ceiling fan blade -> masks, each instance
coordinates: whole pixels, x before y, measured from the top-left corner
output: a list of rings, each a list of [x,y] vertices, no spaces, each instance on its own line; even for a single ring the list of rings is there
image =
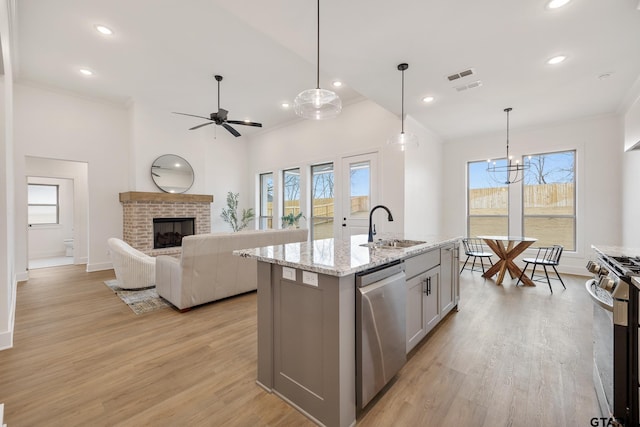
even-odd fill
[[[200,125],[194,126],[196,127],[189,128],[189,130],[194,130],[202,127],[205,126],[210,125],[215,123],[213,122],[207,122],[209,123],[205,123]]]
[[[187,116],[201,118],[201,119],[212,120],[208,117],[206,117],[195,115],[185,113],[175,112],[171,112],[174,114],[183,115]]]
[[[260,123],[255,122],[251,122],[232,120],[228,120],[225,122],[238,125],[252,126],[255,127],[262,127],[262,124]]]
[[[226,129],[233,135],[236,137],[238,137],[242,135],[236,130],[232,127],[226,123],[223,123],[222,126]]]

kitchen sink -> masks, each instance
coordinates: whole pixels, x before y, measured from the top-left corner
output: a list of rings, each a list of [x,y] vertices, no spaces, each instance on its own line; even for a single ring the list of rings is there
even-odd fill
[[[361,246],[365,246],[373,248],[384,249],[400,249],[409,248],[418,245],[426,243],[425,241],[406,240],[394,239],[390,239],[386,240],[380,240],[376,242],[372,242],[359,245]]]

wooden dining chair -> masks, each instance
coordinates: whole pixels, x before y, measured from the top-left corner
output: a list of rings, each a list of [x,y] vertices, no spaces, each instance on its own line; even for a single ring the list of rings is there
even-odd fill
[[[480,271],[475,269],[475,263],[477,258],[481,258],[480,259],[483,274],[485,270],[483,259],[487,257],[492,267],[493,263],[491,260],[491,256],[494,254],[485,250],[482,239],[476,238],[466,238],[462,240],[465,252],[467,257],[463,266],[460,273],[464,270],[470,257],[474,257],[472,264],[471,271]]]
[[[544,269],[546,280],[549,286],[551,293],[553,293],[547,269],[548,266],[552,267],[561,283],[564,289],[566,289],[566,287],[556,268],[559,264],[563,250],[563,246],[559,245],[555,245],[547,247],[539,247],[535,258],[524,258],[523,260],[526,264],[516,284],[517,287],[530,263],[534,265],[531,275],[531,280],[535,280],[534,276],[537,265],[542,265]]]

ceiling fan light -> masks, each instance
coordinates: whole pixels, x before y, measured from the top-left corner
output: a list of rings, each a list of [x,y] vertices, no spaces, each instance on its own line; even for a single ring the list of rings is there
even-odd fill
[[[415,134],[411,133],[403,132],[398,133],[400,134],[395,134],[386,142],[391,146],[401,151],[407,151],[405,150],[419,147],[419,142],[418,138]]]
[[[306,119],[320,120],[333,118],[339,115],[342,109],[342,104],[340,99],[333,91],[317,88],[306,90],[298,94],[294,101],[294,110],[297,115]]]

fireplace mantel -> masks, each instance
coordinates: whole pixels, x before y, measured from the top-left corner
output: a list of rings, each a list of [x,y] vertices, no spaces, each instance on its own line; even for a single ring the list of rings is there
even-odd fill
[[[162,254],[168,254],[173,255],[179,253],[181,248],[173,248],[153,249],[153,220],[159,218],[195,218],[195,234],[203,234],[210,233],[211,225],[210,217],[213,195],[182,194],[143,192],[127,192],[118,194],[123,207],[123,240],[133,247],[149,255],[155,256]]]
[[[190,203],[213,203],[213,195],[184,194],[145,192],[125,192],[123,193],[119,193],[119,198],[120,202],[167,202]]]

